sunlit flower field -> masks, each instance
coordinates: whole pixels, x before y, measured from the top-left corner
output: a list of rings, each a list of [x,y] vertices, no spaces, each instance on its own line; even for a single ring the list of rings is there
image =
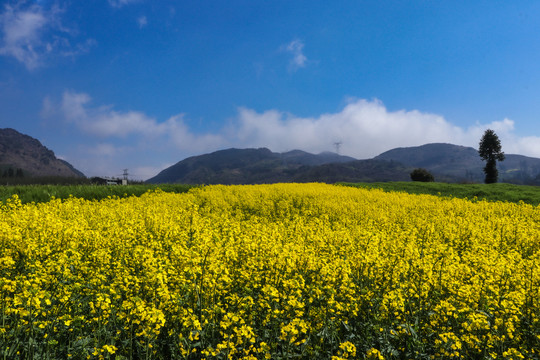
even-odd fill
[[[540,209],[526,204],[474,201],[318,184],[280,184],[248,186],[211,186],[195,188],[184,194],[150,192],[141,196],[90,201],[74,198],[22,205],[15,196],[0,209],[0,353],[2,359],[418,359],[540,359]]]

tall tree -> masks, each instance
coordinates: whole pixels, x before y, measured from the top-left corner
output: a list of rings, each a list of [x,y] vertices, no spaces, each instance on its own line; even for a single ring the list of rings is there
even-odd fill
[[[479,144],[479,154],[482,159],[487,162],[483,170],[485,174],[485,184],[496,183],[498,179],[498,171],[496,165],[496,161],[503,161],[505,158],[504,152],[502,152],[501,142],[495,132],[491,129],[487,129],[484,134]]]

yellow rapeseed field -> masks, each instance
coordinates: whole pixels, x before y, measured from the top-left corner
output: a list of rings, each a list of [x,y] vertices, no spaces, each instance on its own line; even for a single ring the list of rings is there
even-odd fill
[[[196,188],[185,194],[150,192],[142,196],[91,201],[74,198],[22,205],[15,196],[0,211],[0,358],[5,359],[460,359],[540,359],[540,209],[529,205],[412,195],[319,184],[279,184],[250,186],[212,186]]]

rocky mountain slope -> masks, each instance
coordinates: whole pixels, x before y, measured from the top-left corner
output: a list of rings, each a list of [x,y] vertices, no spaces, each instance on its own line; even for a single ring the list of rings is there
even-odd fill
[[[84,177],[84,174],[77,170],[66,161],[56,158],[54,152],[45,147],[36,139],[10,128],[0,129],[0,176],[7,175],[16,175],[28,177]]]

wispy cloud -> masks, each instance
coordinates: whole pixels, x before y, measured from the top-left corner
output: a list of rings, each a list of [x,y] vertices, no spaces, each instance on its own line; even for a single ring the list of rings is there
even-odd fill
[[[138,18],[137,21],[138,24],[140,29],[141,29],[146,26],[148,22],[146,16],[142,16]]]
[[[86,133],[100,137],[119,137],[123,138],[132,134],[151,134],[158,135],[165,131],[164,127],[157,124],[156,120],[140,112],[133,111],[123,112],[117,112],[106,106],[94,109],[87,107],[91,101],[90,95],[84,93],[64,92],[61,104],[61,111],[64,117],[67,121],[75,124]]]
[[[164,121],[160,121],[140,111],[117,111],[110,105],[93,105],[91,97],[85,93],[66,91],[58,101],[48,97],[44,99],[41,114],[46,120],[62,119],[63,123],[55,126],[62,126],[64,132],[76,131],[85,135],[84,144],[80,142],[66,159],[88,176],[101,175],[111,175],[107,170],[129,167],[136,178],[145,179],[156,175],[158,171],[179,160],[177,156],[183,157],[202,153],[225,147],[229,144],[223,135],[209,133],[199,134],[193,133],[184,122],[184,114],[174,115]],[[170,154],[176,154],[172,159]]]
[[[156,169],[162,164],[161,169],[186,157],[231,147],[243,148],[254,147],[266,147],[278,152],[299,149],[315,153],[334,150],[333,142],[342,141],[341,153],[361,159],[370,158],[390,149],[398,147],[416,146],[428,143],[441,142],[476,147],[486,127],[494,129],[500,137],[505,152],[540,157],[540,137],[521,137],[515,134],[515,121],[505,119],[487,124],[477,124],[468,128],[459,127],[447,121],[441,115],[412,110],[389,111],[380,100],[353,99],[338,112],[306,118],[275,110],[260,112],[247,108],[239,108],[237,116],[225,127],[204,133],[196,133],[189,128],[183,114],[172,116],[164,121],[160,121],[139,111],[119,111],[110,106],[94,106],[88,94],[69,91],[64,93],[60,102],[55,103],[48,99],[44,101],[43,114],[50,117],[61,117],[97,143],[96,147],[88,147],[82,156],[86,158],[87,168],[80,169],[90,173],[98,170],[95,164],[99,164],[101,170],[107,163],[116,168],[125,167],[127,163],[136,161],[136,167],[140,169]],[[157,173],[139,173],[140,178],[149,178]]]
[[[222,137],[211,134],[195,135],[183,122],[184,114],[173,115],[165,121],[161,122],[139,111],[115,111],[112,106],[101,106],[95,107],[91,106],[91,99],[89,94],[65,91],[59,106],[52,105],[51,99],[45,99],[43,113],[52,116],[55,111],[61,115],[66,122],[74,124],[87,135],[102,138],[110,138],[125,139],[135,136],[150,141],[155,140],[160,144],[165,140],[176,148],[182,150],[204,151],[210,149],[209,145],[213,144],[218,146],[222,145]]]
[[[113,7],[119,8],[125,5],[132,4],[130,3],[135,3],[140,1],[142,0],[108,0],[109,4]]]
[[[70,40],[73,36],[72,31],[62,25],[61,20],[62,9],[55,5],[48,10],[36,4],[28,5],[23,1],[16,5],[5,5],[3,11],[0,15],[1,38],[0,43],[0,55],[13,57],[23,64],[31,71],[43,65],[48,58],[56,56],[75,56],[87,51],[95,43],[92,39],[73,45]]]
[[[289,71],[295,71],[301,68],[305,67],[308,59],[303,53],[304,43],[297,39],[296,39],[281,47],[282,50],[291,53],[292,57],[289,63]]]

